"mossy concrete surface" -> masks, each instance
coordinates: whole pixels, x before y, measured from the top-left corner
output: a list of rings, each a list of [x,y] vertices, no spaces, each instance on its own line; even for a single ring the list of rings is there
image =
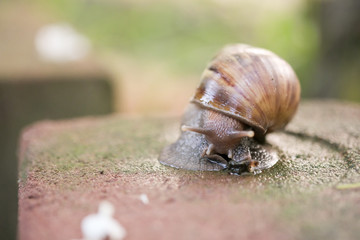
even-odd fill
[[[80,222],[83,217],[96,211],[100,200],[109,200],[116,208],[115,218],[127,229],[127,239],[360,239],[360,105],[333,101],[307,101],[302,103],[295,118],[289,125],[286,131],[269,134],[267,140],[279,153],[281,160],[273,167],[258,175],[236,176],[221,172],[194,172],[174,169],[160,165],[156,159],[162,148],[175,140],[179,133],[179,119],[159,118],[132,118],[121,116],[111,116],[100,118],[89,118],[65,121],[44,121],[29,127],[23,132],[19,152],[20,163],[19,182],[19,239],[81,239]],[[150,204],[143,204],[138,197],[142,194],[147,194]]]

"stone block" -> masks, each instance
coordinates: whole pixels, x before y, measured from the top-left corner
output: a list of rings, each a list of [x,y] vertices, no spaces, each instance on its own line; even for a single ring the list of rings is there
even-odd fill
[[[236,176],[223,172],[197,172],[173,169],[159,164],[157,158],[162,148],[177,138],[180,119],[156,118],[131,118],[120,116],[113,116],[97,118],[87,118],[65,121],[44,121],[28,127],[22,134],[19,152],[20,167],[19,178],[19,235],[21,240],[60,239],[81,239],[80,223],[85,216],[96,212],[99,202],[106,199],[115,206],[115,217],[127,230],[127,239],[302,239],[358,239],[360,232],[359,184],[360,180],[360,105],[334,101],[306,101],[301,103],[298,113],[285,131],[269,134],[266,139],[278,152],[281,158],[275,166],[257,175]],[[146,205],[140,200],[145,193],[150,201]]]

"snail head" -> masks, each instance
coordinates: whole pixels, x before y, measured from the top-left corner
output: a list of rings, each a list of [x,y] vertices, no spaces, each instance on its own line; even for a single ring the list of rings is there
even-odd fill
[[[204,120],[203,127],[195,127],[182,125],[181,130],[184,131],[190,131],[202,134],[205,136],[206,140],[210,143],[205,152],[206,155],[210,155],[211,153],[226,154],[230,160],[233,156],[233,151],[238,145],[240,141],[243,137],[254,137],[254,131],[245,128],[247,127],[238,120],[215,111],[211,110],[207,110],[204,114]]]

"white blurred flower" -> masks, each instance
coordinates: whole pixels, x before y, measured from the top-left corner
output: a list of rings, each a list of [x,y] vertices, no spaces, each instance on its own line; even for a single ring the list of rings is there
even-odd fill
[[[81,226],[82,233],[85,240],[102,240],[106,239],[115,240],[120,240],[124,238],[126,234],[126,230],[112,217],[114,213],[114,208],[112,204],[106,201],[100,202],[98,213],[89,215],[85,217],[82,221]]]
[[[41,58],[47,61],[58,62],[66,62],[77,61],[83,59],[89,52],[91,47],[88,39],[79,33],[68,24],[64,23],[55,24],[47,25],[39,29],[35,37],[35,45],[37,52]]]

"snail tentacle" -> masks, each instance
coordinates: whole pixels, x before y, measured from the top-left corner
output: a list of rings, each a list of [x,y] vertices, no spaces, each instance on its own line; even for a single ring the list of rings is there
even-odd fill
[[[207,129],[198,127],[194,127],[183,125],[182,124],[181,130],[184,131],[190,131],[206,135],[209,135],[211,131]]]
[[[244,137],[254,137],[255,134],[254,131],[250,130],[247,130],[243,131],[234,131],[229,134],[229,137],[235,140],[238,139],[240,139]]]
[[[215,147],[215,145],[213,144],[209,144],[209,145],[206,151],[206,155],[210,155],[211,154]]]
[[[233,158],[233,149],[229,149],[228,152],[228,158],[231,159]]]

